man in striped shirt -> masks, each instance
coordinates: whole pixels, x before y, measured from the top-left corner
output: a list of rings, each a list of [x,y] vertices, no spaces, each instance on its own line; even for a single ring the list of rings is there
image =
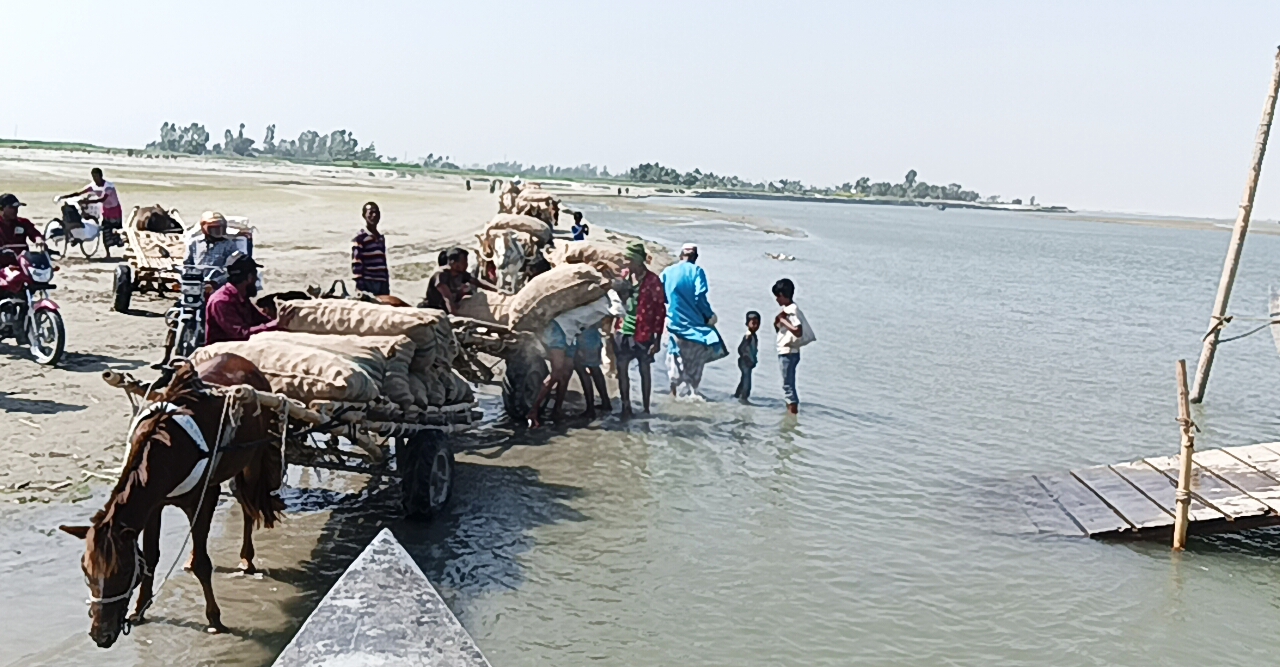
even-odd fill
[[[364,205],[363,212],[366,228],[360,231],[353,240],[352,269],[357,290],[376,295],[389,295],[389,271],[387,262],[385,237],[377,231],[380,220],[380,209],[376,203],[370,201]]]

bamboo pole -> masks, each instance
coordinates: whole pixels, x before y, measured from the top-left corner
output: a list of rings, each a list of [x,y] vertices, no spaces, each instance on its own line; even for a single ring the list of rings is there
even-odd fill
[[[1176,494],[1176,509],[1172,549],[1180,552],[1185,546],[1189,522],[1189,508],[1191,500],[1191,480],[1194,446],[1194,424],[1191,420],[1187,384],[1186,360],[1177,361],[1178,405],[1178,421],[1181,432],[1181,443],[1178,484]]]
[[[1246,186],[1237,216],[1220,280],[1209,325],[1209,330],[1204,339],[1190,401],[1199,404],[1203,399],[1221,331],[1227,321],[1227,309],[1250,220],[1280,86],[1280,50],[1278,48],[1273,76],[1256,137],[1252,162],[1247,178]]]

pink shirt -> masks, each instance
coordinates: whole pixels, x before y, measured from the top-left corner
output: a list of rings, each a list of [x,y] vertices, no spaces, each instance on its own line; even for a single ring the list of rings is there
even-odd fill
[[[103,185],[100,187],[91,182],[89,186],[95,198],[102,198],[103,214],[103,218],[117,218],[121,217],[122,209],[115,186],[112,182],[104,180]]]

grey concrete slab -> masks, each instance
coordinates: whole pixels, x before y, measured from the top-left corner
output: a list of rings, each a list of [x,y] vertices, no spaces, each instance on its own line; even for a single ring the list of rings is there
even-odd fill
[[[383,529],[333,586],[274,663],[274,667],[489,667],[489,663],[425,576],[388,529]]]

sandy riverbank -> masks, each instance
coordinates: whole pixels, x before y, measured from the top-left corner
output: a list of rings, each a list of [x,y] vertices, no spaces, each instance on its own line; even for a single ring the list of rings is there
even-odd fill
[[[468,192],[462,177],[406,176],[387,171],[196,159],[168,160],[24,150],[0,150],[0,190],[16,193],[28,204],[21,213],[41,227],[58,212],[52,197],[82,188],[92,166],[101,166],[119,190],[125,209],[155,203],[178,208],[189,223],[207,209],[248,217],[257,228],[255,257],[262,263],[266,290],[295,289],[348,277],[350,240],[363,224],[359,216],[364,201],[379,202],[391,258],[394,293],[414,303],[421,299],[439,250],[454,244],[471,245],[475,235],[496,211],[496,197],[478,180]],[[154,297],[135,297],[132,314],[118,314],[109,309],[114,261],[84,259],[74,252],[60,264],[54,297],[62,308],[67,333],[67,353],[58,368],[39,367],[26,352],[7,343],[0,344],[0,413],[4,446],[0,452],[0,502],[72,501],[90,496],[92,487],[110,484],[118,467],[131,408],[125,396],[101,382],[100,372],[109,368],[151,377],[148,365],[161,359],[165,330],[162,314],[172,302]],[[596,237],[613,236],[598,229]]]

